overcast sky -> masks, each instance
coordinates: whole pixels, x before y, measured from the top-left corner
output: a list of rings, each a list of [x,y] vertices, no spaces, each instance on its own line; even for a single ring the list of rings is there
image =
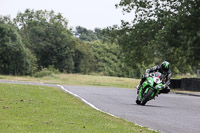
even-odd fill
[[[12,19],[13,18],[16,17],[17,13],[20,12],[24,12],[26,8],[37,10],[45,10],[43,9],[49,10],[47,11],[53,10],[57,13],[61,13],[68,21],[69,23],[69,27],[71,27],[75,28],[76,26],[80,26],[84,27],[88,29],[100,28],[104,28],[108,26],[111,26],[116,24],[119,25],[121,24],[121,20],[125,20],[129,21],[133,20],[134,16],[133,14],[127,14],[123,15],[122,11],[120,8],[116,9],[114,5],[120,2],[120,0],[0,0],[0,15],[10,15]]]

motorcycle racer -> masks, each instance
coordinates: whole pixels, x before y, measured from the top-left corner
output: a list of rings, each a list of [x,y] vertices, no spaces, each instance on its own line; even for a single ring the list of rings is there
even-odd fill
[[[141,80],[139,84],[137,86],[137,95],[142,84],[146,79],[149,74],[150,73],[155,72],[159,72],[163,74],[164,76],[163,81],[164,85],[163,89],[158,93],[169,93],[170,91],[170,87],[169,87],[171,75],[171,71],[169,67],[169,62],[166,61],[162,62],[162,64],[158,65],[146,70],[146,71],[145,75],[143,75]]]

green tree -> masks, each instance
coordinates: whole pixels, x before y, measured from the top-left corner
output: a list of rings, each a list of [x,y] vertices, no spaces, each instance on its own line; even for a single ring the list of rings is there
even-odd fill
[[[86,41],[90,41],[97,40],[98,39],[95,33],[96,32],[94,32],[91,30],[87,30],[86,28],[79,26],[76,27],[75,36],[76,36],[81,40]]]
[[[20,27],[20,32],[24,42],[29,49],[34,53],[37,58],[37,63],[40,70],[44,68],[48,68],[50,66],[55,68],[62,72],[75,73],[89,73],[93,69],[92,65],[92,61],[93,57],[90,52],[90,49],[81,41],[73,36],[72,31],[68,29],[68,22],[60,13],[56,14],[52,11],[40,10],[36,11],[28,9],[23,13],[19,13],[15,19],[16,24]]]
[[[124,53],[127,64],[133,68],[138,68],[141,64],[141,66],[144,65],[148,67],[154,60],[156,52],[155,51],[155,47],[154,43],[155,35],[157,32],[156,27],[157,29],[157,26],[154,20],[150,20],[147,22],[141,20],[140,23],[134,25],[132,29],[124,29],[120,32],[118,32],[122,34],[118,40],[120,47],[121,45],[122,50]]]
[[[87,44],[83,42],[78,42],[80,43],[77,43],[76,47],[74,61],[75,61],[74,68],[75,66],[74,72],[77,73],[89,74],[89,73],[94,71],[94,56],[91,49]]]
[[[136,30],[137,25],[148,24],[149,22],[153,22],[154,27],[150,26],[144,32],[148,32],[145,37],[148,38],[153,38],[144,44],[151,44],[151,46],[156,48],[150,52],[155,54],[154,60],[156,61],[158,57],[161,60],[167,60],[171,62],[173,71],[177,72],[177,68],[181,73],[192,72],[196,68],[199,62],[200,53],[200,49],[199,40],[200,38],[199,34],[200,28],[199,18],[200,8],[199,10],[200,2],[197,0],[188,1],[182,0],[174,0],[170,1],[166,0],[159,1],[133,0],[132,1],[128,0],[121,0],[119,4],[115,5],[118,7],[122,7],[123,11],[128,12],[134,11],[136,15],[132,24],[126,22],[122,23],[122,29],[128,29],[129,31],[137,33],[138,30]],[[134,45],[135,47],[130,50],[137,59],[138,57],[135,49],[139,48],[139,45]],[[122,47],[131,47],[134,43],[127,43],[127,45],[123,45],[121,41]],[[135,40],[139,40],[143,41],[141,37],[140,37]],[[152,35],[152,30],[156,31]],[[146,55],[149,55],[148,51]],[[141,25],[141,30],[143,27]],[[143,62],[139,63],[142,64]],[[128,40],[131,41],[131,39]]]
[[[129,77],[134,77],[134,74],[133,69],[132,69],[124,64],[123,59],[124,56],[121,54],[120,49],[118,45],[113,43],[102,43],[102,41],[93,41],[88,43],[89,47],[90,47],[94,57],[94,62],[93,60],[94,66],[93,64],[94,72],[97,73],[108,76]]]
[[[9,74],[18,75],[31,74],[35,71],[37,66],[36,65],[35,63],[36,59],[31,53],[28,49],[26,49],[24,44],[22,43],[21,38],[18,32],[17,31],[17,27],[11,22],[10,18],[6,17],[0,17],[0,73],[3,74]]]
[[[20,32],[22,36],[24,41],[29,49],[35,54],[37,58],[37,62],[40,69],[45,68],[46,68],[51,65],[63,72],[64,71],[69,72],[73,72],[74,70],[74,65],[75,47],[76,43],[75,39],[72,35],[72,33],[67,27],[68,22],[67,21],[60,13],[56,14],[52,11],[49,12],[45,10],[45,11],[40,10],[38,11],[31,10],[27,9],[24,13],[18,13],[18,14],[15,20],[16,24],[20,26]]]

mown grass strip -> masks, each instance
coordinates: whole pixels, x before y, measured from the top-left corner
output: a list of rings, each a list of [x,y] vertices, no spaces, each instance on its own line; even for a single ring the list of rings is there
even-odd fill
[[[138,126],[130,122],[120,119],[115,118],[101,112],[97,111],[70,95],[57,88],[41,86],[24,85],[6,84],[0,84],[0,132],[4,133],[8,133],[39,132],[54,132],[77,133],[136,133],[140,132],[144,133],[148,133],[155,132],[143,127]]]
[[[56,75],[47,76],[39,78],[36,78],[28,76],[8,76],[0,75],[0,79],[12,80],[29,81],[39,82],[48,83],[67,85],[71,85],[88,86],[109,86],[121,88],[136,88],[137,84],[139,83],[140,79],[126,78],[113,77],[105,76],[84,75],[77,74],[54,74]]]
[[[38,78],[27,76],[10,76],[0,75],[0,79],[11,80],[27,81],[38,82],[55,84],[70,85],[89,86],[109,86],[121,88],[130,88],[135,89],[137,85],[140,81],[140,79],[116,77],[102,76],[89,75],[73,74],[67,74],[61,73],[59,74],[55,74]],[[171,77],[176,79],[179,78],[183,78],[187,77],[187,78],[191,77],[195,77],[195,75],[178,75],[175,77]]]

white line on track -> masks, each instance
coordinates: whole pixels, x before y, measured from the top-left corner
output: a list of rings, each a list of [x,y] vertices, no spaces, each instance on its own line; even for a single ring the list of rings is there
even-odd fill
[[[94,109],[106,114],[107,114],[116,118],[121,118],[119,117],[118,117],[110,113],[104,111],[96,107],[92,104],[83,98],[72,92],[68,90],[61,85],[57,84],[57,86],[61,88],[61,89],[67,93],[68,93],[77,98],[81,100],[85,103],[89,105],[90,107],[94,108]],[[134,123],[134,124],[139,126],[142,127],[144,126],[138,124]],[[148,128],[149,130],[156,131],[154,129]]]
[[[85,103],[89,105],[90,107],[94,108],[94,109],[107,114],[116,118],[120,118],[110,113],[104,111],[96,107],[92,104],[83,98],[72,92],[68,90],[62,86],[58,84],[56,85],[58,86],[64,91],[70,94],[75,97],[76,97],[81,100]]]

